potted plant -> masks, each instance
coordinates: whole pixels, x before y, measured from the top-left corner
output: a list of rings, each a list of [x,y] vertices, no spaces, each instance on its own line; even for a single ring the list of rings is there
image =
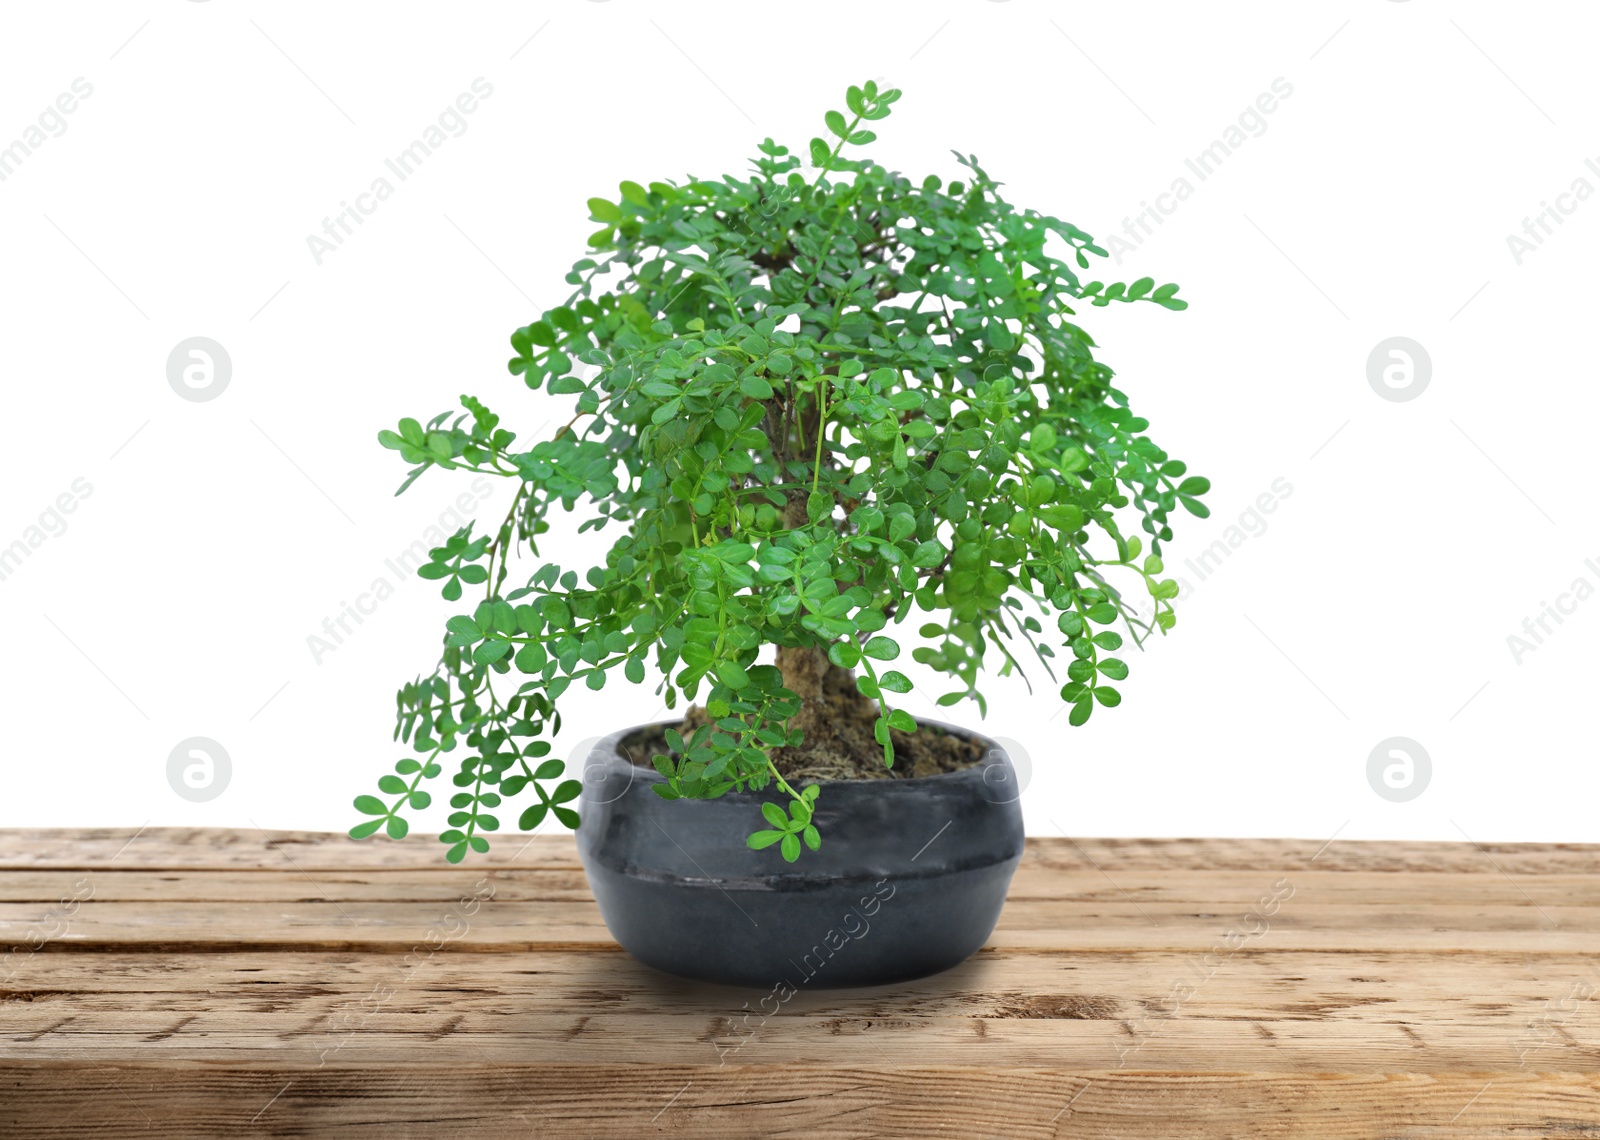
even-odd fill
[[[983,737],[913,717],[902,652],[952,682],[933,703],[986,705],[977,680],[986,660],[1008,676],[1032,657],[1080,724],[1121,700],[1120,620],[1135,641],[1172,627],[1177,583],[1162,577],[1161,548],[1178,504],[1203,517],[1206,483],[1151,441],[1075,318],[1076,306],[1142,301],[1181,311],[1176,286],[1079,279],[1101,247],[1071,223],[1010,205],[973,156],[959,181],[912,180],[858,155],[900,92],[853,86],[803,160],[768,138],[749,177],[621,184],[619,198],[590,198],[590,252],[568,272],[569,299],[513,333],[510,369],[532,389],[575,399],[570,420],[549,438],[523,444],[482,401],[463,395],[464,412],[403,421],[378,438],[413,466],[400,490],[433,467],[507,477],[518,486],[509,513],[480,532],[470,523],[433,551],[418,573],[472,608],[448,618],[439,666],[399,690],[396,736],[414,752],[354,804],[367,817],[351,835],[405,837],[408,810],[429,807],[424,783],[453,768],[445,858],[486,851],[508,801],[524,800],[517,827],[528,832],[551,816],[572,829],[605,921],[623,946],[648,964],[694,977],[777,988],[890,981],[954,966],[990,935],[1023,846],[1015,777],[1006,754]],[[549,753],[568,686],[645,681],[652,670],[667,708],[698,701],[673,723],[616,732],[590,754],[580,781]],[[539,557],[551,510],[583,506],[585,530],[619,529],[602,566],[569,569]]]

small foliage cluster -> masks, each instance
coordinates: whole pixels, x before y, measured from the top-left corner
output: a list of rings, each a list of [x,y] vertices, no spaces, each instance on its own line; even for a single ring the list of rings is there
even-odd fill
[[[702,698],[710,720],[655,760],[665,798],[706,798],[777,783],[789,806],[767,803],[751,847],[777,846],[790,862],[822,839],[811,822],[818,787],[790,788],[770,758],[773,749],[802,743],[791,723],[802,702],[776,667],[756,662],[764,646],[812,648],[859,675],[860,692],[879,703],[876,734],[891,765],[890,727],[913,732],[917,723],[895,702],[913,683],[891,667],[915,627],[913,658],[954,682],[937,703],[983,702],[978,673],[991,654],[1007,676],[1030,654],[1059,685],[1074,726],[1121,700],[1120,620],[1135,642],[1172,626],[1177,583],[1164,577],[1160,551],[1178,506],[1203,517],[1207,483],[1155,444],[1075,318],[1078,307],[1141,302],[1181,311],[1176,286],[1080,279],[1102,249],[1075,225],[1009,204],[975,158],[956,154],[965,176],[916,182],[845,149],[866,146],[900,94],[867,82],[824,118],[832,138],[811,140],[809,176],[799,156],[766,139],[749,177],[621,184],[619,198],[591,198],[591,251],[567,274],[571,298],[513,333],[510,369],[532,389],[575,398],[574,417],[551,438],[525,445],[477,398],[424,424],[409,418],[378,438],[413,466],[401,490],[431,467],[503,476],[518,483],[510,512],[491,529],[462,528],[420,569],[452,602],[481,587],[474,609],[448,618],[439,666],[399,690],[396,735],[415,752],[355,806],[369,817],[352,834],[406,834],[404,811],[429,805],[420,785],[456,753],[447,858],[487,849],[503,800],[534,791],[517,825],[527,831],[551,814],[570,828],[581,787],[549,753],[562,693],[575,682],[599,691],[616,672],[639,684],[654,664],[667,705]],[[547,532],[552,508],[589,512],[578,530],[620,529],[604,563],[581,574],[548,561],[514,572]],[[1152,611],[1142,619],[1113,579],[1138,584]],[[1060,678],[1049,623],[1067,656]]]

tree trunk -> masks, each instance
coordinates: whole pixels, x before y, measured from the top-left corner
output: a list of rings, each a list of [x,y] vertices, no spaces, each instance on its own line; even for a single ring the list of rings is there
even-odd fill
[[[802,731],[805,737],[802,748],[813,748],[822,742],[820,738],[826,733],[826,719],[823,715],[824,703],[823,683],[829,669],[833,667],[820,647],[801,647],[779,646],[776,652],[776,665],[782,675],[784,686],[797,695],[801,702],[800,709],[790,721],[790,727]]]
[[[799,711],[790,722],[790,727],[802,731],[805,739],[799,749],[789,750],[798,754],[814,753],[825,745],[833,734],[825,708],[824,683],[830,671],[837,668],[829,661],[823,648],[803,646],[778,646],[776,653],[776,665],[782,675],[784,686],[798,696],[801,703]],[[783,520],[787,528],[796,529],[807,525],[806,492],[799,490],[788,491]]]

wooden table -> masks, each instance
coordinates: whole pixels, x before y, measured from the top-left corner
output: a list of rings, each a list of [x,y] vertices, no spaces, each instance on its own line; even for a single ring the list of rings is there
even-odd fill
[[[586,1137],[1151,1137],[1562,1137],[1600,1133],[1600,1128],[1600,847],[1221,840],[1032,840],[992,943],[962,967],[931,980],[870,990],[801,993],[768,1018],[753,993],[679,981],[638,966],[608,939],[567,837],[503,843],[491,860],[449,868],[432,841],[362,843],[308,833],[155,829],[0,832],[0,1050],[0,1137],[320,1135]]]

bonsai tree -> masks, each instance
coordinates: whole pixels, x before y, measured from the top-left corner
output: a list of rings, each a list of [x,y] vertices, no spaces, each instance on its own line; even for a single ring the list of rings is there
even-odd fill
[[[978,675],[987,662],[1006,677],[1034,661],[1069,705],[1072,726],[1121,701],[1123,626],[1135,642],[1173,626],[1177,582],[1162,578],[1161,548],[1177,505],[1202,518],[1208,484],[1150,440],[1076,316],[1079,307],[1140,302],[1181,311],[1176,285],[1084,281],[1079,272],[1107,253],[1075,225],[1009,204],[975,157],[956,155],[963,177],[914,181],[858,155],[901,94],[865,82],[824,118],[831,137],[810,140],[809,164],[768,138],[748,177],[620,184],[619,198],[590,198],[590,252],[568,272],[569,298],[511,334],[510,371],[533,390],[576,399],[571,419],[549,438],[523,443],[476,397],[424,424],[408,417],[378,439],[412,465],[401,492],[431,467],[508,477],[518,489],[504,519],[455,533],[418,571],[454,603],[473,592],[472,607],[449,618],[437,668],[399,689],[396,737],[414,751],[354,806],[368,817],[351,835],[407,834],[406,810],[430,805],[422,783],[454,765],[447,859],[487,850],[506,800],[526,799],[517,826],[530,831],[549,815],[574,828],[580,786],[549,753],[567,688],[644,681],[653,664],[666,707],[702,701],[656,751],[657,793],[671,800],[774,788],[748,842],[792,861],[822,840],[812,821],[818,775],[896,776],[896,762],[927,736],[904,706],[914,683],[893,665],[916,638],[910,657],[951,680],[938,706],[970,700],[986,713]],[[617,529],[604,564],[579,570],[539,559],[552,510],[581,507],[580,531]]]

